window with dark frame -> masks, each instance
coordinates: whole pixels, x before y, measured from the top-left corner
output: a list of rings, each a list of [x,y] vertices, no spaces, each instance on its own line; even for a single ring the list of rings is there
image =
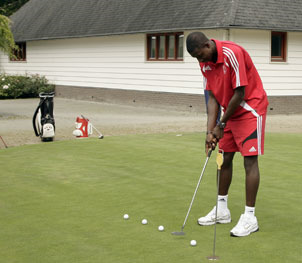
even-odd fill
[[[287,33],[285,32],[274,32],[274,30],[271,34],[271,61],[274,62],[286,62],[287,50]]]
[[[184,36],[183,32],[179,32],[175,33],[171,33],[149,34],[147,36],[147,61],[183,61],[183,46]]]
[[[26,61],[26,42],[17,42],[16,45],[18,48],[19,49],[15,49],[14,52],[15,57],[11,57],[10,60],[11,61]]]

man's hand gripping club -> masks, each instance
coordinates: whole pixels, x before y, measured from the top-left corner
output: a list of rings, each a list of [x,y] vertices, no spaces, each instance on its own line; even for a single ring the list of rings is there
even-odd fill
[[[209,151],[210,150],[215,150],[216,147],[219,140],[216,138],[214,133],[212,132],[208,132],[210,133],[207,133],[205,144],[205,151],[207,156]]]

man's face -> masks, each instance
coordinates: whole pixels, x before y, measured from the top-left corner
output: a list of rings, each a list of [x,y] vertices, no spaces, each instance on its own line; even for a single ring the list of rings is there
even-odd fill
[[[206,44],[199,48],[196,48],[191,54],[191,56],[196,58],[198,61],[203,63],[212,61],[213,53],[211,49],[211,47],[207,42]]]

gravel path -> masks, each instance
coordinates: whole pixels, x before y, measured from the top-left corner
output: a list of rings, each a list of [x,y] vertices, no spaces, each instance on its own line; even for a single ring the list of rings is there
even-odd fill
[[[83,101],[71,100],[60,98],[54,98],[54,112],[56,124],[56,135],[55,140],[64,140],[75,139],[71,132],[75,129],[75,119],[82,114],[88,118],[105,136],[109,136],[129,134],[156,133],[161,133],[174,132],[178,133],[187,132],[198,132],[205,131],[206,115],[201,113],[191,112],[175,111],[155,108],[139,107],[135,107]],[[32,126],[32,117],[40,99],[19,99],[17,100],[0,100],[0,134],[9,147],[27,144],[41,143],[40,138],[35,136]],[[302,115],[268,115],[266,129],[267,132],[279,132],[300,133],[302,130]],[[0,149],[5,147],[0,140]],[[97,136],[96,134],[91,136]]]

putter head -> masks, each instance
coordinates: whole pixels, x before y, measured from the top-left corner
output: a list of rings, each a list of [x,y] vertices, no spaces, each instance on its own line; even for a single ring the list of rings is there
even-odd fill
[[[173,232],[170,234],[179,236],[183,236],[186,234],[182,231],[180,232]]]
[[[97,138],[102,139],[105,137],[102,135]]]
[[[217,260],[219,260],[219,257],[214,255],[212,256],[208,256],[207,259],[212,261]]]

